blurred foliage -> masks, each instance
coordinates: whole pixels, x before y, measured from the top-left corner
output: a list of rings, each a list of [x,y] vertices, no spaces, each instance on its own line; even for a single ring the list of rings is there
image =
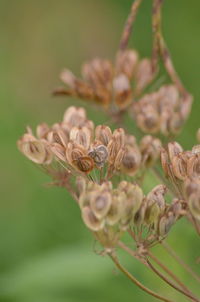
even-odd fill
[[[155,301],[140,291],[120,274],[116,272],[110,260],[95,255],[92,237],[81,221],[79,210],[65,190],[44,185],[50,180],[26,160],[17,150],[16,141],[23,132],[27,124],[35,127],[37,123],[44,121],[51,123],[60,119],[66,107],[71,104],[86,105],[74,100],[68,100],[50,97],[52,89],[58,85],[58,74],[63,67],[67,66],[79,74],[82,61],[98,56],[112,58],[117,48],[121,31],[131,3],[130,0],[21,0],[0,0],[0,63],[0,103],[1,167],[0,171],[1,189],[0,234],[1,238],[0,251],[0,302],[36,302],[123,301]],[[188,89],[194,96],[194,104],[192,114],[180,138],[180,142],[188,148],[195,143],[195,131],[199,127],[200,97],[199,81],[200,75],[199,67],[200,63],[200,23],[199,18],[200,2],[192,0],[166,0],[164,7],[164,31],[176,67]],[[200,264],[196,265],[195,260],[199,255],[200,245],[192,228],[186,221],[182,221],[172,232],[169,241],[182,256],[196,271],[200,271]],[[130,45],[136,45],[143,57],[151,54],[151,36],[150,19],[151,1],[144,1]],[[170,289],[135,261],[125,258],[125,262],[132,272],[147,285],[179,301],[186,301],[181,296]],[[163,256],[162,248],[157,248],[156,252],[190,286],[197,290],[195,282],[167,256]],[[94,107],[87,107],[90,119],[95,116],[95,122],[98,123],[105,120],[105,116]],[[147,186],[152,188],[153,184],[147,180]]]

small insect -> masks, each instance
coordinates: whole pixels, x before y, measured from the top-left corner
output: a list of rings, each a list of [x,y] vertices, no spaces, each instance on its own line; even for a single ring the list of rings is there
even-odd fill
[[[93,159],[95,164],[96,164],[96,166],[100,168],[103,167],[103,166],[107,160],[108,156],[108,152],[107,148],[103,145],[98,145],[100,146],[95,147],[93,150],[89,151],[88,155]]]

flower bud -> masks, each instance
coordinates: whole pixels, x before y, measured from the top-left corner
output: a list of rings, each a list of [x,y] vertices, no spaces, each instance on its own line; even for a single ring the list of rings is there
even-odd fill
[[[116,66],[115,64],[116,70],[116,74],[124,74],[130,79],[132,78],[133,74],[135,71],[138,60],[138,54],[136,51],[127,49],[128,50],[118,52],[117,56],[116,57]]]
[[[39,139],[46,138],[47,135],[49,131],[50,130],[48,125],[45,123],[41,123],[43,124],[38,125],[36,129],[36,134]]]
[[[155,163],[155,161],[159,158],[161,151],[162,144],[160,140],[151,136],[152,135],[145,135],[140,142],[140,149],[142,156],[142,161],[144,166],[148,167]]]
[[[91,134],[90,130],[86,127],[73,127],[70,132],[70,140],[71,140],[78,144],[82,146],[86,149],[89,149],[91,141]]]

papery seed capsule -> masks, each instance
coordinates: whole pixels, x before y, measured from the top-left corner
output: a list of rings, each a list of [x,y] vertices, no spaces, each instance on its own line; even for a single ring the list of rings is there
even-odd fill
[[[130,80],[132,78],[133,74],[135,71],[138,60],[138,54],[136,51],[132,50],[124,50],[126,51],[121,52],[123,51],[118,52],[118,53],[116,57],[116,65],[115,63],[116,74],[121,74],[121,73],[125,74]]]
[[[195,195],[194,193],[190,195],[188,202],[189,207],[191,214],[192,212],[193,217],[199,221],[200,221],[200,196],[196,194]]]
[[[149,206],[147,202],[147,207],[145,213],[145,218],[144,218],[146,223],[149,225],[154,224],[156,224],[159,216],[161,212],[159,207],[158,204],[154,203]]]
[[[138,114],[136,116],[136,121],[139,128],[144,132],[153,133],[157,133],[160,129],[160,123],[161,125],[160,117],[157,111],[153,109],[150,105],[149,108],[146,108],[144,113]]]
[[[200,153],[200,145],[196,145],[192,147],[192,151],[191,152],[192,154],[196,154]],[[199,130],[200,130],[200,129],[199,128]]]
[[[47,138],[48,142],[53,143],[57,143],[64,147],[66,147],[68,142],[68,141],[67,137],[62,129],[58,129],[60,130],[51,131],[47,134]]]
[[[137,91],[141,91],[153,80],[155,73],[153,73],[151,60],[144,58],[146,59],[141,60],[138,66],[136,74],[136,89]]]
[[[86,112],[84,108],[71,106],[65,111],[64,115],[63,122],[69,124],[71,126],[79,126],[81,121],[86,120]]]
[[[66,149],[66,156],[67,160],[70,164],[74,161],[79,159],[80,157],[87,156],[87,152],[84,147],[73,142],[69,142]]]
[[[145,166],[150,167],[151,165],[155,163],[155,161],[159,158],[161,151],[162,144],[160,140],[151,136],[152,135],[145,135],[140,142],[140,149],[142,156],[142,161]]]
[[[125,153],[125,148],[121,148],[117,154],[116,155],[114,162],[114,167],[116,170],[120,170],[121,166],[121,164],[123,160]]]
[[[172,162],[172,167],[174,175],[179,179],[182,180],[186,179],[187,175],[187,160],[186,162],[185,158],[182,153],[177,154],[179,155],[173,157]]]
[[[157,204],[161,212],[164,211],[165,207],[165,200],[164,195],[165,195],[167,191],[167,187],[164,185],[157,185],[152,191],[148,193],[147,198],[147,202],[150,206],[151,205],[155,203]]]
[[[102,142],[106,147],[110,141],[112,137],[112,133],[110,128],[108,126],[102,125],[98,125],[100,126],[97,126],[95,130],[95,134],[96,140],[98,140]]]
[[[50,163],[52,160],[52,156],[51,152],[47,150],[47,146],[46,143],[40,140],[35,140],[33,141],[20,141],[18,145],[21,152],[32,161],[38,164],[50,164]]]
[[[94,162],[95,163],[97,167],[103,167],[108,158],[108,152],[107,148],[103,145],[100,145],[98,146],[93,149],[89,151],[88,155],[92,158],[93,158]]]
[[[140,165],[141,161],[141,155],[138,149],[127,146],[125,149],[124,155],[121,162],[121,167],[122,171],[131,176],[133,176],[137,171]]]
[[[162,168],[164,172],[167,177],[170,175],[169,161],[169,157],[167,151],[163,148],[161,148],[161,162]]]
[[[187,170],[188,176],[200,176],[200,153],[197,153],[195,154],[191,157],[188,159],[187,164]]]
[[[171,212],[167,214],[167,217],[166,215],[162,217],[161,218],[159,222],[158,228],[158,232],[161,237],[162,237],[166,236],[169,231],[175,222],[175,218],[173,214],[173,212],[172,214]]]
[[[91,141],[91,133],[89,129],[85,127],[73,127],[70,132],[70,140],[71,140],[87,149],[89,148]]]
[[[186,198],[190,197],[190,195],[195,194],[199,195],[200,197],[200,179],[196,177],[192,177],[194,178],[187,178],[184,183],[184,190]]]
[[[47,138],[46,137],[49,131],[50,130],[48,125],[45,123],[41,123],[43,124],[39,124],[36,129],[36,134],[39,139],[43,138]]]
[[[50,145],[51,152],[55,155],[57,159],[64,161],[66,161],[66,149],[61,145],[57,143],[54,143]]]
[[[183,150],[180,144],[176,142],[170,142],[168,145],[168,152],[170,161],[172,162],[173,158],[179,154],[179,153],[183,152]]]
[[[105,222],[105,220],[98,220],[90,208],[91,207],[84,207],[82,210],[82,218],[84,222],[89,229],[93,231],[98,231],[103,229]]]
[[[78,158],[77,159],[72,161],[72,165],[76,167],[76,168],[82,172],[86,173],[90,173],[93,169],[94,167],[94,163],[93,159],[87,156],[83,156]]]
[[[106,216],[106,222],[107,224],[112,226],[118,223],[121,218],[123,211],[123,201],[125,200],[126,196],[124,192],[120,192],[119,190],[115,189],[112,194],[112,201],[111,206],[107,215]]]
[[[146,199],[144,198],[140,207],[138,211],[135,213],[134,218],[134,224],[139,227],[140,226],[144,223],[144,219],[147,206]]]
[[[114,78],[113,83],[113,88],[114,98],[115,102],[120,109],[125,109],[131,102],[132,101],[131,96],[131,90],[130,83],[128,77],[124,74],[120,74]]]
[[[115,138],[118,146],[118,150],[122,147],[124,146],[125,142],[125,133],[123,128],[117,128],[119,129],[115,129],[113,133],[113,138]]]
[[[111,194],[108,192],[95,192],[91,194],[90,199],[90,206],[94,214],[98,219],[103,219],[101,218],[105,217],[109,210],[111,206],[112,201]]]

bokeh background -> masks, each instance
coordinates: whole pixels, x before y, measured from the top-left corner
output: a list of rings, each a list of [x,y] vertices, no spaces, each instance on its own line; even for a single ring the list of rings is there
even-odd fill
[[[131,0],[4,0],[0,0],[0,151],[0,186],[1,190],[0,217],[0,302],[36,302],[135,301],[151,301],[155,300],[139,290],[117,271],[109,260],[94,253],[94,240],[81,221],[79,210],[65,190],[46,186],[49,180],[17,151],[16,142],[23,132],[27,124],[34,128],[38,123],[45,121],[50,124],[61,119],[65,109],[72,104],[85,105],[90,119],[100,122],[105,120],[104,114],[73,99],[53,98],[50,93],[59,83],[58,76],[62,67],[68,67],[78,74],[81,63],[95,56],[113,58],[117,48],[123,25],[131,4]],[[164,32],[177,69],[187,88],[194,96],[194,104],[192,114],[179,139],[184,146],[188,148],[195,143],[195,131],[199,127],[200,101],[200,2],[196,0],[166,0],[164,7]],[[172,231],[168,241],[196,271],[200,271],[200,265],[195,262],[200,254],[200,242],[189,224],[184,220]],[[130,46],[136,46],[143,57],[151,54],[151,36],[150,19],[151,1],[144,1],[137,21],[133,37],[130,42]],[[171,297],[176,301],[187,301],[132,259],[123,259],[130,270],[147,285]],[[159,248],[154,251],[192,288],[198,293],[198,285]],[[153,185],[150,181],[147,185]]]

